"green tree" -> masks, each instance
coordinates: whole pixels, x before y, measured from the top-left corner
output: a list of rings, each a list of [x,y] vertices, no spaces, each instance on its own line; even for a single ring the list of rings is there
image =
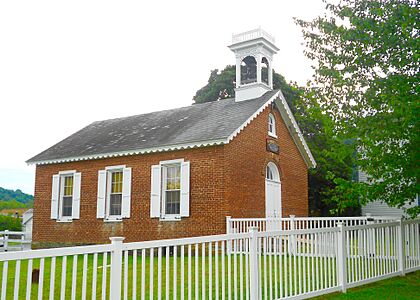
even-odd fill
[[[306,46],[306,55],[315,62],[315,74],[311,83],[324,113],[332,117],[332,135],[338,139],[352,141],[347,146],[347,153],[357,150],[357,166],[371,177],[370,184],[355,183],[337,177],[332,179],[336,185],[333,198],[341,209],[353,205],[359,201],[363,203],[376,200],[383,200],[391,206],[401,207],[415,200],[419,192],[419,108],[419,51],[420,47],[419,30],[419,7],[417,1],[403,0],[343,0],[336,3],[327,3],[325,14],[311,21],[296,20],[302,28]],[[418,206],[407,211],[413,216],[418,215],[420,211]]]
[[[33,207],[33,201],[28,202],[26,203],[22,203],[15,200],[9,200],[3,201],[5,200],[0,200],[0,211],[4,209],[14,209],[25,208],[29,208]]]
[[[21,219],[10,216],[0,215],[0,231],[8,230],[11,231],[20,231],[22,230],[22,226]]]
[[[215,101],[229,98],[233,98],[235,94],[234,90],[236,77],[236,68],[232,65],[228,65],[221,72],[217,69],[211,71],[207,85],[198,90],[193,98],[194,103],[201,103]],[[289,105],[294,112],[296,108],[294,104],[294,101],[299,98],[300,90],[294,85],[289,85],[283,76],[273,71],[273,89],[281,89]]]
[[[283,76],[273,71],[273,88],[281,90],[293,113],[312,152],[317,163],[317,168],[309,170],[309,206],[311,215],[322,215],[322,216],[342,214],[347,215],[358,214],[357,207],[339,211],[337,209],[337,204],[331,200],[336,196],[330,191],[335,190],[336,185],[334,181],[338,177],[343,180],[350,181],[352,175],[353,153],[348,151],[338,150],[344,148],[344,143],[336,138],[332,138],[331,129],[332,121],[330,117],[322,112],[312,90],[299,87],[294,83],[287,83]],[[220,100],[234,97],[235,75],[235,66],[228,65],[223,71],[212,70],[207,85],[197,91],[193,99],[197,103],[201,103]]]
[[[0,187],[0,200],[15,200],[22,203],[25,203],[33,201],[33,196],[28,194],[23,193],[22,191],[18,189],[14,191],[14,190],[5,189]]]

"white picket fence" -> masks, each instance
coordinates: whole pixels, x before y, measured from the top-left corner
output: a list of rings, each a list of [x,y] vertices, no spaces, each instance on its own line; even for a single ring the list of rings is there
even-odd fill
[[[249,228],[249,232],[212,236],[130,243],[123,243],[123,238],[117,237],[111,238],[111,244],[15,252],[0,253],[0,262],[2,270],[0,299],[69,299],[252,299],[302,299],[341,290],[413,271],[420,269],[420,219],[415,220],[346,226],[342,224],[328,228],[297,229],[278,231],[258,231],[257,227]]]
[[[27,233],[25,232],[4,230],[6,231],[0,231],[0,252],[9,251],[15,251],[30,250],[31,246],[31,240],[26,239]]]
[[[338,223],[348,226],[352,226],[390,222],[394,222],[398,220],[397,218],[388,216],[372,216],[368,213],[366,216],[354,217],[296,217],[292,215],[288,218],[233,218],[229,216],[226,217],[226,233],[237,233],[248,232],[249,228],[254,227],[258,228],[258,231],[272,231],[287,230],[304,229],[327,228],[336,227]]]

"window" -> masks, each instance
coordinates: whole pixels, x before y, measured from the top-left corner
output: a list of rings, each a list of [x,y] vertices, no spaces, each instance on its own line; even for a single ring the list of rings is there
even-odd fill
[[[276,127],[274,115],[270,113],[268,119],[268,135],[269,135],[273,137],[277,137],[276,134]]]
[[[62,184],[61,191],[60,200],[61,213],[61,217],[71,217],[72,215],[72,211],[73,189],[73,185],[74,179],[73,175],[63,175],[65,176],[61,176],[60,180]]]
[[[190,163],[182,160],[184,159],[177,159],[179,160],[163,161],[159,163],[161,164],[152,166],[151,173],[151,199],[150,210],[152,218],[156,217],[162,220],[178,220],[182,217],[189,217],[189,189],[190,167]]]
[[[163,215],[180,215],[180,202],[181,184],[180,180],[181,174],[180,175],[181,169],[181,164],[173,164],[171,165],[163,165],[163,172],[164,176],[163,181],[164,182],[163,187],[163,204],[164,210]]]
[[[271,168],[267,165],[266,170],[266,179],[271,180],[273,180],[273,172]]]
[[[76,171],[62,171],[57,174],[53,175],[52,189],[51,206],[51,218],[59,221],[68,222],[74,219],[79,219],[80,211],[80,200],[81,178],[81,173],[77,173]]]
[[[119,216],[121,215],[122,207],[122,194],[123,178],[123,174],[122,170],[118,170],[120,171],[110,171],[109,177],[110,179],[110,183],[109,206],[109,215],[112,216]]]
[[[131,202],[131,169],[124,166],[112,166],[99,171],[98,174],[98,183],[97,206],[97,218],[102,218],[107,221],[120,221],[124,218],[130,218]]]
[[[277,182],[280,182],[280,177],[279,172],[277,167],[273,162],[269,162],[266,167],[266,179],[269,180]]]

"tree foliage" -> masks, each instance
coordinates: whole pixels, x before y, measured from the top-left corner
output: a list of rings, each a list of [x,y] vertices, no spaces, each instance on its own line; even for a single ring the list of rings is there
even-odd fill
[[[19,202],[15,200],[11,200],[3,201],[5,200],[0,200],[0,211],[4,209],[14,209],[29,208],[33,207],[33,201],[32,201],[25,203]]]
[[[22,191],[18,189],[16,190],[11,190],[0,187],[0,200],[15,200],[22,203],[27,203],[33,201],[33,196],[22,192]]]
[[[352,176],[353,168],[353,153],[347,150],[344,146],[343,141],[332,137],[331,130],[332,119],[323,113],[311,90],[299,87],[294,83],[287,83],[283,76],[273,71],[273,88],[281,90],[293,113],[312,152],[317,163],[317,168],[309,170],[309,206],[311,215],[324,216],[341,214],[344,215],[358,214],[357,206],[344,210],[338,211],[336,203],[331,200],[336,196],[332,191],[335,191],[336,183],[333,181],[338,178],[343,180],[350,181]],[[230,65],[221,71],[212,69],[207,85],[197,91],[193,99],[197,103],[201,103],[226,99],[234,97],[235,75],[235,66]]]
[[[10,216],[0,215],[0,231],[8,230],[11,231],[20,231],[22,230],[22,226],[21,219]]]
[[[419,100],[419,51],[420,47],[419,30],[419,9],[417,1],[401,0],[344,0],[334,3],[327,3],[325,15],[308,22],[300,20],[296,22],[302,27],[306,46],[306,56],[315,61],[315,75],[311,84],[314,92],[325,115],[332,116],[332,136],[339,140],[351,141],[343,151],[347,153],[357,150],[357,166],[371,177],[369,184],[350,182],[331,175],[336,186],[333,197],[341,209],[350,206],[359,201],[364,204],[369,201],[382,200],[392,206],[401,207],[415,200],[420,191],[419,186]],[[418,206],[407,211],[413,216],[418,215],[420,211]]]
[[[221,72],[217,69],[212,70],[209,77],[207,85],[198,90],[193,98],[194,103],[202,103],[220,100],[229,98],[233,98],[235,94],[234,90],[236,82],[236,68],[232,65],[228,65]],[[291,109],[295,109],[294,101],[298,99],[300,91],[297,87],[288,84],[283,76],[273,71],[273,89],[281,89]]]

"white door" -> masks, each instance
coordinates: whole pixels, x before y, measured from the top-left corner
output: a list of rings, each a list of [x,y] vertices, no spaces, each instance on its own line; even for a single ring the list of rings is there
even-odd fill
[[[266,170],[265,189],[266,218],[274,218],[278,219],[282,217],[281,198],[281,185],[279,173],[277,168],[274,163],[270,162],[267,166]],[[267,220],[267,230],[280,230],[280,221],[271,220],[273,221]]]
[[[282,216],[281,211],[281,186],[280,182],[276,182],[272,181],[266,179],[265,185],[266,201],[266,218],[279,218]]]

